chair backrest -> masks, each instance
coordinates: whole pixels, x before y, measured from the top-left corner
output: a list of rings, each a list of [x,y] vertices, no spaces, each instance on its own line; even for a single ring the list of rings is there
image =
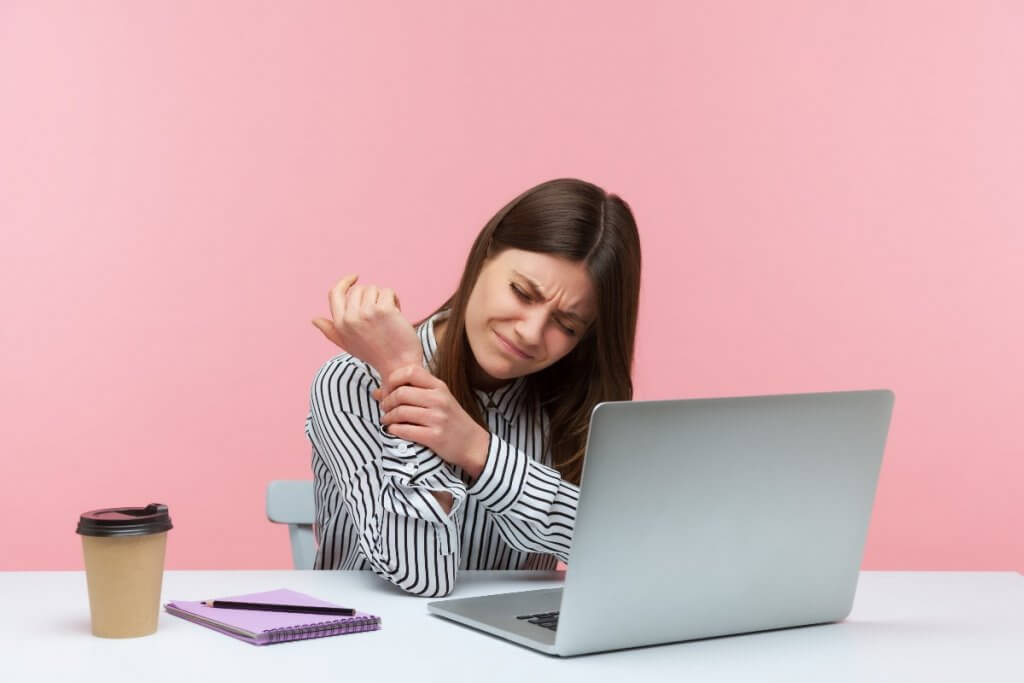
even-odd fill
[[[315,555],[314,540],[312,526],[315,514],[313,481],[275,480],[268,483],[266,499],[266,515],[271,522],[288,524],[294,569],[312,569]]]

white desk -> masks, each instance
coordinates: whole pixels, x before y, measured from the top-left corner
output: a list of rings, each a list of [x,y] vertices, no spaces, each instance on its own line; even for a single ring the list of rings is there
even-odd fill
[[[285,682],[394,680],[406,682],[468,680],[528,683],[605,680],[740,681],[831,682],[903,681],[1024,681],[1024,579],[1017,573],[862,572],[852,615],[845,622],[561,659],[544,655],[426,614],[425,599],[407,596],[369,572],[280,571],[166,571],[161,603],[174,599],[198,599],[287,587],[378,614],[384,619],[381,631],[256,647],[161,612],[158,633],[138,639],[110,640],[91,637],[84,572],[0,572],[0,597],[5,613],[0,621],[0,680],[12,683],[26,681],[266,681]],[[554,572],[464,572],[453,597],[559,585],[562,574]]]

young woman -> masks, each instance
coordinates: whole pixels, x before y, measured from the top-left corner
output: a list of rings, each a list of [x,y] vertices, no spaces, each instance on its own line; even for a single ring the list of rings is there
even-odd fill
[[[590,415],[599,401],[632,399],[631,372],[639,296],[641,257],[636,225],[628,205],[620,198],[580,179],[556,179],[531,188],[500,209],[476,238],[456,293],[415,329],[401,314],[397,295],[390,289],[358,284],[355,274],[342,279],[328,294],[333,320],[318,318],[313,325],[346,351],[321,366],[313,382],[305,431],[312,445],[312,468],[315,476],[317,569],[369,569],[412,594],[435,597],[449,594],[459,569],[554,569],[558,559],[568,562]]]

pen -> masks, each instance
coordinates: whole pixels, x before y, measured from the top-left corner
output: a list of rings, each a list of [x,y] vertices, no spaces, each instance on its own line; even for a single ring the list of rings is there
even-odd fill
[[[342,607],[305,606],[299,605],[242,602],[218,600],[207,600],[200,603],[206,606],[216,608],[242,609],[263,611],[303,613],[349,616],[355,616],[355,609]]]

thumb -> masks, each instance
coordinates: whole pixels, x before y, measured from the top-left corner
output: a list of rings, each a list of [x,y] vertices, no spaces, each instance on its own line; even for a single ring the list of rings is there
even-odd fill
[[[310,322],[333,343],[339,346],[343,346],[340,339],[337,335],[337,332],[332,324],[324,318],[315,318]]]

